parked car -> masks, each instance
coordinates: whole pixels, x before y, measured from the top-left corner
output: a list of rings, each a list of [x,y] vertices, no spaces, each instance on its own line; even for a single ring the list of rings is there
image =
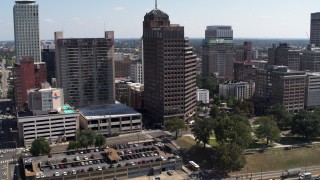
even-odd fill
[[[173,175],[173,171],[172,170],[168,170],[167,173],[168,175],[172,176]]]

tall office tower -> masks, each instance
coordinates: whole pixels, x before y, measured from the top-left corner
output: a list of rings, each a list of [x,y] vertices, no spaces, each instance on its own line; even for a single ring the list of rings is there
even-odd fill
[[[252,49],[252,42],[245,41],[243,44],[244,45],[237,45],[235,48],[236,57],[235,58],[236,61],[251,61],[253,52]]]
[[[129,56],[121,56],[123,57],[119,60],[114,60],[115,70],[115,78],[125,78],[130,76],[130,69],[132,60],[131,60]]]
[[[300,55],[301,51],[290,46],[289,44],[285,43],[280,43],[279,46],[276,47],[274,44],[273,47],[268,49],[268,64],[270,65],[287,66],[290,70],[294,70],[299,71],[300,69]]]
[[[27,108],[28,98],[27,91],[31,89],[38,88],[40,88],[42,83],[47,81],[47,75],[45,63],[41,62],[38,62],[34,63],[34,61],[32,57],[24,57],[20,62],[19,64],[16,63],[13,68],[14,84],[14,95],[16,108],[17,112],[19,112],[23,111]]]
[[[310,30],[310,44],[314,44],[316,47],[320,47],[320,12],[315,12],[317,13],[311,13],[311,17]]]
[[[138,60],[134,61],[132,61],[131,66],[130,73],[131,73],[130,77],[135,83],[139,83],[143,84],[144,83],[143,80],[143,66],[142,61]]]
[[[91,105],[108,104],[112,104],[115,102],[114,87],[114,64],[113,60],[114,50],[114,31],[107,31],[105,34],[105,38],[75,38],[63,39],[63,32],[55,32],[55,41],[56,52],[55,56],[56,60],[56,75],[58,86],[64,89],[65,101],[76,107],[81,107]]]
[[[205,33],[205,38],[202,45],[202,74],[205,76],[209,76],[213,75],[217,77],[222,79],[229,80],[233,79],[233,68],[234,64],[233,51],[234,50],[233,43],[233,31],[231,26],[207,26]]]
[[[14,33],[15,37],[16,59],[16,63],[19,63],[24,56],[33,57],[35,62],[41,62],[41,53],[39,35],[39,21],[38,6],[34,0],[16,0],[13,10],[14,20]]]
[[[47,83],[48,81],[51,85],[52,83],[52,78],[55,78],[55,49],[43,49],[41,53],[42,53],[42,61],[46,63],[47,71]]]
[[[180,117],[186,121],[194,115],[196,110],[196,56],[193,52],[193,48],[189,46],[189,42],[187,38],[184,37],[184,27],[182,26],[170,24],[169,16],[166,13],[156,8],[145,15],[143,25],[144,77],[144,105],[147,112],[148,116],[153,123],[162,123],[169,118]]]

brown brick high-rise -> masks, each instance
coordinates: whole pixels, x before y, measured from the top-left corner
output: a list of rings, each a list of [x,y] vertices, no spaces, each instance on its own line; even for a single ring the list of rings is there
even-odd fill
[[[166,120],[173,117],[179,117],[186,120],[194,115],[196,107],[196,56],[193,52],[193,48],[189,46],[189,42],[184,36],[184,27],[170,24],[169,17],[167,14],[156,8],[144,16],[143,29],[144,57],[144,104],[149,118],[155,123],[162,123]]]

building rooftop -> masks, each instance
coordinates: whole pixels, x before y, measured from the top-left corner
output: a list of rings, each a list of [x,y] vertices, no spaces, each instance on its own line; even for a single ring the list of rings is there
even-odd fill
[[[131,108],[119,103],[115,103],[117,104],[111,104],[92,106],[82,108],[78,108],[78,109],[80,113],[81,114],[85,116],[102,116],[107,115],[105,116],[112,115],[131,114],[137,114],[139,113]]]

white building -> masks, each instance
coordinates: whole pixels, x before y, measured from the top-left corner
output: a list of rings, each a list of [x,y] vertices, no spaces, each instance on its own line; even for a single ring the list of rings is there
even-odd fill
[[[141,61],[133,61],[131,64],[130,73],[131,73],[130,77],[134,82],[142,84],[144,83],[143,72],[143,65]]]
[[[226,83],[220,84],[219,85],[219,95],[227,99],[228,98],[233,96],[234,97],[239,100],[250,99],[251,99],[254,93],[255,89],[255,83],[253,82],[246,82],[240,81],[241,82],[228,81],[224,82]]]
[[[53,110],[57,110],[58,109],[64,105],[64,98],[63,89],[59,88],[51,88],[49,84],[47,83],[43,83],[42,85],[42,89],[32,89],[28,90],[28,97],[29,101],[28,105],[29,109],[33,112],[34,115],[45,114]]]
[[[34,0],[16,0],[13,10],[14,22],[15,47],[16,49],[16,62],[19,63],[23,56],[32,56],[35,62],[41,62],[41,52],[39,36],[39,16],[38,11],[39,13],[38,6]]]
[[[112,104],[97,106],[92,106],[83,108],[79,108],[80,114],[80,125],[82,129],[91,129],[95,131],[100,134],[110,135],[115,134],[122,134],[127,133],[138,132],[142,130],[142,115],[134,110],[122,104]]]
[[[312,107],[319,106],[320,104],[320,73],[308,73],[307,71],[307,77],[306,81],[307,81],[306,85],[305,100],[305,107]]]
[[[27,114],[23,115],[19,114],[17,120],[18,125],[20,142],[25,146],[30,146],[35,139],[39,137],[43,137],[47,139],[49,143],[54,144],[66,140],[66,141],[74,139],[76,134],[76,131],[79,127],[79,114],[69,106],[64,106],[60,108],[59,107],[58,111],[52,112],[50,114],[34,116],[32,114],[28,115]]]
[[[197,89],[197,101],[202,103],[204,104],[208,104],[209,102],[209,90],[205,89]]]

